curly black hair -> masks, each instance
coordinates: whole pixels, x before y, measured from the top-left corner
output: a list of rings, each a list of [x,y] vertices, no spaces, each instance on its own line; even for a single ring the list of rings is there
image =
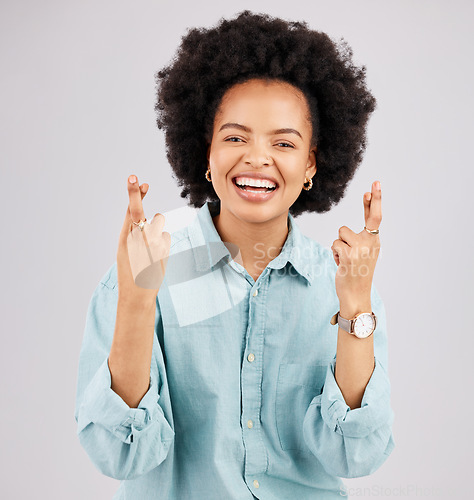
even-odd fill
[[[171,63],[156,73],[157,100],[155,105],[158,129],[164,129],[167,157],[179,186],[183,187],[181,197],[189,197],[189,205],[199,208],[207,201],[219,200],[211,184],[204,176],[207,169],[207,150],[213,134],[214,119],[224,94],[233,85],[255,78],[288,82],[302,91],[308,102],[312,125],[312,147],[317,145],[316,160],[317,171],[313,179],[313,189],[303,190],[288,211],[295,217],[305,212],[326,212],[343,197],[346,188],[362,159],[366,146],[366,127],[369,116],[376,108],[376,100],[366,86],[366,66],[358,67],[352,63],[352,50],[342,37],[337,44],[324,32],[310,30],[306,22],[289,21],[245,10],[229,21],[221,18],[215,28],[189,28]]]

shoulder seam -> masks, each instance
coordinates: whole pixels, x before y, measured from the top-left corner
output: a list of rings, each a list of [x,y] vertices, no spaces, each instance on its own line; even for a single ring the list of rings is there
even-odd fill
[[[115,284],[112,286],[109,285],[109,279],[106,280],[108,281],[100,281],[99,284],[106,288],[110,290],[115,290],[117,284]]]

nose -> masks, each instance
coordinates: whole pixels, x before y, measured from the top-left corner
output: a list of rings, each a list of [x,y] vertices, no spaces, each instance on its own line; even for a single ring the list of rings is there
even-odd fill
[[[249,164],[255,167],[258,167],[262,165],[268,165],[272,163],[271,155],[268,152],[265,147],[256,144],[248,148],[246,153],[244,157],[245,163]]]

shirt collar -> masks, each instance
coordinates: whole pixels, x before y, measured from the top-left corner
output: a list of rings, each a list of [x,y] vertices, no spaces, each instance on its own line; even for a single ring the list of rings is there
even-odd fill
[[[210,268],[223,266],[229,260],[234,258],[236,249],[229,244],[229,248],[223,243],[220,236],[215,227],[212,218],[220,212],[220,200],[207,202],[198,210],[197,215],[188,227],[188,231],[197,272],[207,272]],[[313,280],[311,254],[312,256],[311,240],[302,234],[292,215],[288,212],[288,221],[289,233],[280,254],[267,265],[274,269],[282,269],[289,261],[297,272],[311,284]]]

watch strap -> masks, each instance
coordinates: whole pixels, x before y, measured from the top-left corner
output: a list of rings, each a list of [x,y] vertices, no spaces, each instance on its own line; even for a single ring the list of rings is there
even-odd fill
[[[353,320],[352,319],[348,319],[342,318],[338,311],[337,321],[339,326],[344,330],[349,333],[352,333],[352,324]]]
[[[338,312],[331,318],[330,323],[333,325],[338,324],[341,328],[349,333],[352,333],[352,319],[346,319],[341,317],[338,310]]]

